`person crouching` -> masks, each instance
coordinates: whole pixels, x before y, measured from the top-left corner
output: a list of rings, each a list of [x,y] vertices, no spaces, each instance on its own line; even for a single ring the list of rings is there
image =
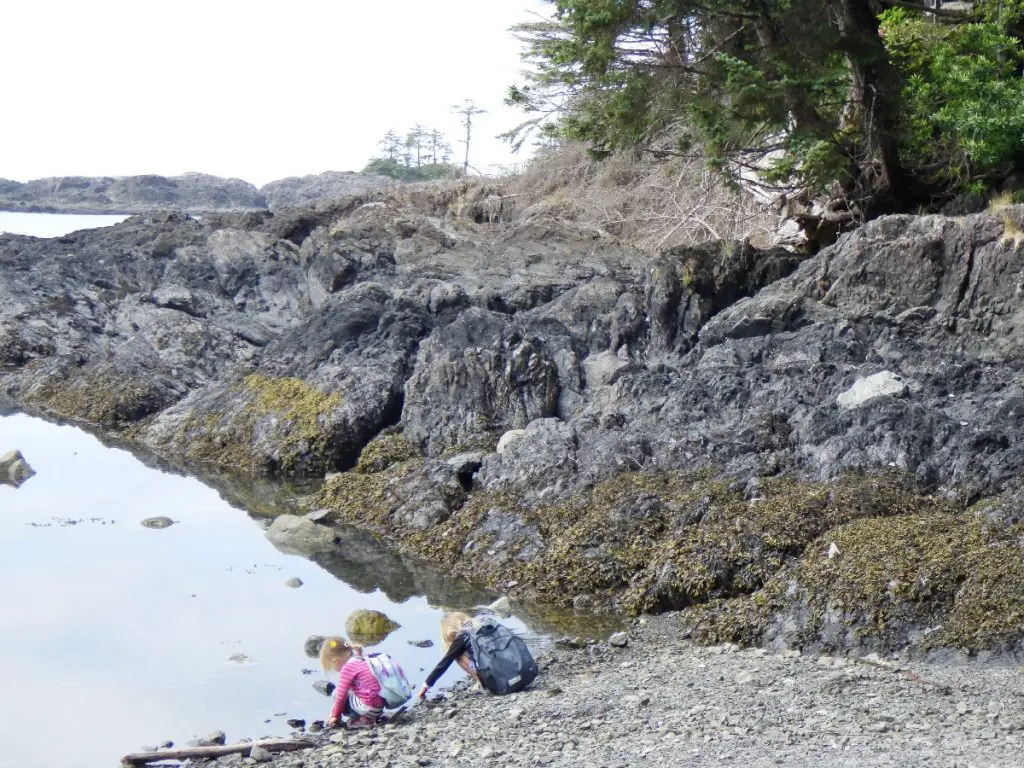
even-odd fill
[[[321,665],[325,672],[340,672],[339,679],[336,689],[334,704],[325,725],[328,729],[339,725],[341,717],[345,717],[347,727],[371,727],[382,719],[385,703],[380,694],[380,685],[362,654],[362,646],[349,644],[342,637],[328,637],[323,642],[320,652]]]

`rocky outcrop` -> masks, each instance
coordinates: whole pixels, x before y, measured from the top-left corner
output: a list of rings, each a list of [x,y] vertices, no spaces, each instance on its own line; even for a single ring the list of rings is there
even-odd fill
[[[702,631],[773,641],[847,644],[870,633],[883,614],[839,611],[846,633],[814,623],[833,597],[854,603],[866,595],[822,587],[856,575],[812,578],[811,553],[850,550],[841,531],[870,531],[891,550],[864,550],[860,563],[885,562],[884,574],[933,567],[952,583],[999,570],[985,558],[1013,539],[1022,491],[1022,335],[1017,279],[1024,271],[1024,209],[956,218],[895,216],[871,222],[810,259],[723,242],[650,255],[540,216],[518,215],[496,185],[463,183],[389,189],[267,214],[137,217],[114,228],[51,241],[0,237],[0,387],[3,398],[59,416],[98,424],[152,450],[197,464],[296,478],[331,476],[315,502],[328,523],[354,522],[449,570],[524,595],[582,607],[614,605],[629,612],[720,605]],[[891,562],[895,552],[914,551],[912,520],[934,522],[979,544],[972,555],[928,546],[938,560]],[[911,590],[903,632],[877,635],[881,643],[923,643],[911,623],[924,598]],[[941,636],[972,648],[1018,641],[993,631]],[[932,623],[959,611],[954,595],[933,602]],[[734,601],[752,595],[773,610],[754,615]],[[990,515],[978,501],[999,496],[999,515]],[[795,599],[781,584],[808,584]],[[989,576],[968,593],[984,595]]]
[[[363,193],[372,190],[396,185],[398,182],[390,178],[369,173],[328,171],[323,173],[298,177],[289,177],[268,183],[261,188],[260,192],[266,199],[267,207],[273,210],[313,201],[335,199]]]
[[[136,214],[167,208],[175,208],[193,212],[220,210],[264,209],[268,205],[265,197],[255,186],[239,179],[229,179],[198,173],[189,173],[180,176],[170,177],[151,175],[120,177],[52,177],[21,183],[0,178],[0,210],[51,212]]]

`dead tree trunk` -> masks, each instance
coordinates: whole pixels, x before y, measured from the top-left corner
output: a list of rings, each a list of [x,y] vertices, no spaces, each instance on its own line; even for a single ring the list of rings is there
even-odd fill
[[[230,745],[170,749],[128,754],[121,758],[122,766],[140,766],[164,760],[182,760],[192,758],[214,759],[231,754],[241,754],[247,756],[254,746],[258,746],[270,752],[289,752],[314,747],[314,743],[304,740],[267,739],[259,741],[241,743]]]

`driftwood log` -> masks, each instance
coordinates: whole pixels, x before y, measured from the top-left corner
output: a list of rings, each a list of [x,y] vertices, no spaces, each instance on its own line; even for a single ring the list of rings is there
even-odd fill
[[[182,760],[192,758],[213,759],[231,754],[242,754],[247,756],[254,745],[270,752],[289,752],[314,747],[314,743],[305,740],[287,739],[266,739],[258,741],[226,745],[180,748],[128,754],[121,758],[122,766],[140,766],[166,760]]]

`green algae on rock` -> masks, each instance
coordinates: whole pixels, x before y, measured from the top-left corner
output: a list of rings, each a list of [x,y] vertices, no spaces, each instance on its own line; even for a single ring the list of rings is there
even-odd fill
[[[346,621],[346,631],[350,640],[356,642],[371,645],[379,643],[389,634],[401,626],[381,612],[367,609],[358,609],[351,614]]]
[[[338,393],[327,394],[297,378],[278,378],[252,373],[229,390],[225,390],[204,410],[193,411],[183,420],[178,430],[176,441],[187,458],[207,462],[251,473],[292,474],[301,468],[305,474],[325,471],[329,468],[332,431],[326,422],[342,401]]]
[[[687,618],[698,638],[709,642],[734,641],[745,643],[835,648],[854,647],[888,649],[914,645],[924,650],[942,648],[1003,651],[1019,648],[1024,637],[1024,559],[1021,548],[1024,526],[988,521],[978,506],[966,511],[932,511],[853,521],[828,532],[807,548],[802,558],[779,571],[761,590],[752,595],[702,606]]]
[[[413,531],[394,518],[393,485],[403,483],[416,469],[416,462],[405,462],[373,476],[345,473],[331,478],[313,502],[332,511],[341,519],[366,525],[408,550],[446,567],[449,571],[496,587],[511,582],[554,604],[613,605],[630,614],[681,608],[720,598],[750,594],[764,585],[821,534],[856,519],[897,515],[912,507],[926,514],[950,509],[947,502],[914,494],[901,475],[848,476],[833,484],[803,483],[788,479],[763,480],[754,497],[706,475],[682,473],[625,473],[561,504],[526,507],[515,493],[473,493],[444,521],[427,531]]]
[[[151,380],[147,381],[108,369],[94,369],[86,371],[75,371],[74,376],[57,370],[25,397],[27,403],[55,416],[102,427],[123,429],[171,404]]]
[[[400,434],[382,434],[371,440],[362,450],[357,461],[356,470],[364,474],[372,474],[384,471],[393,465],[418,457],[420,453]]]

